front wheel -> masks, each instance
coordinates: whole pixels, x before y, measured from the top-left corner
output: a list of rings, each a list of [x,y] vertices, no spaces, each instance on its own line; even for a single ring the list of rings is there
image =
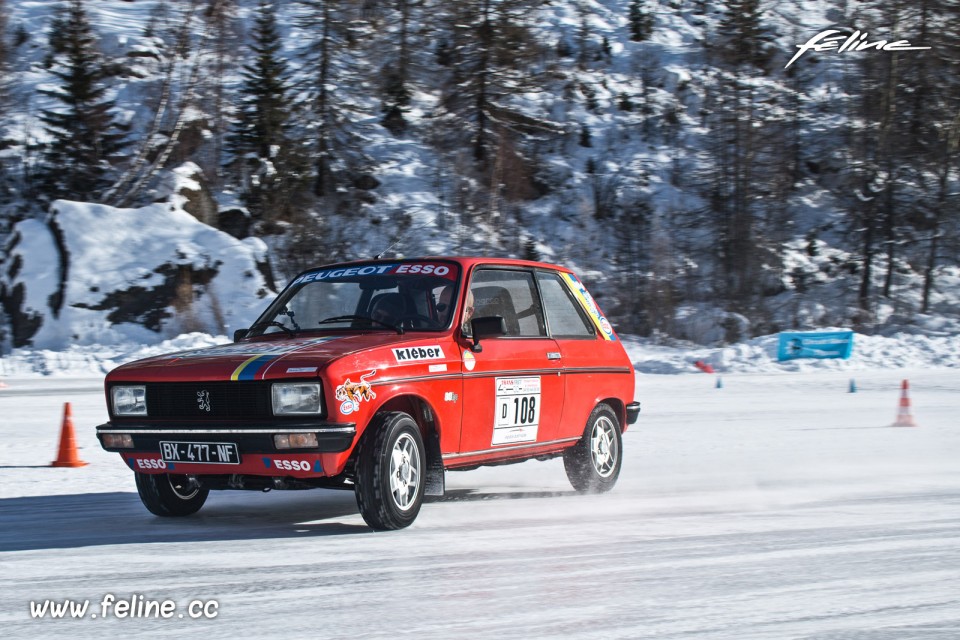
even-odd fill
[[[138,492],[145,507],[153,514],[164,517],[181,517],[194,514],[204,505],[210,490],[200,488],[186,476],[182,475],[160,474],[149,474],[135,473]]]
[[[375,530],[394,530],[409,526],[418,514],[424,497],[424,475],[426,467],[425,449],[419,427],[410,415],[402,412],[391,412],[380,415],[369,425],[360,442],[358,451],[355,490],[358,507],[365,522]]]
[[[563,457],[565,470],[572,485],[577,491],[585,493],[600,493],[610,490],[616,484],[622,463],[622,440],[619,420],[615,412],[607,404],[599,404],[589,416],[582,439],[565,452]]]

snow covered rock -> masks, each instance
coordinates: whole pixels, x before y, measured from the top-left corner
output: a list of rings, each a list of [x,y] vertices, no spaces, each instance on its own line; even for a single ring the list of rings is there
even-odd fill
[[[0,299],[12,329],[8,346],[63,349],[73,344],[114,344],[133,341],[149,343],[195,330],[217,335],[250,325],[274,293],[266,277],[266,244],[251,238],[241,241],[202,223],[183,209],[184,199],[172,198],[172,202],[155,204],[137,209],[119,209],[103,205],[56,200],[46,221],[27,219],[14,226],[7,270],[0,277]]]

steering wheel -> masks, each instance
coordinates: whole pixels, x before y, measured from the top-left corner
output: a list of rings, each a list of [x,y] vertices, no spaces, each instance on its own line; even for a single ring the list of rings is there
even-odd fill
[[[438,329],[442,328],[439,322],[434,319],[424,315],[418,314],[407,314],[401,317],[400,322],[401,325],[412,330],[419,329]]]

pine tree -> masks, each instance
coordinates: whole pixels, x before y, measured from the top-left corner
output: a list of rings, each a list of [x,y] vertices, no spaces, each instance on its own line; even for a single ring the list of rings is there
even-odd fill
[[[442,101],[448,112],[455,115],[456,127],[459,133],[468,133],[474,158],[482,169],[489,169],[502,133],[522,134],[534,129],[551,130],[551,123],[535,121],[515,112],[508,106],[510,97],[530,89],[539,80],[534,67],[541,49],[526,26],[535,3],[531,0],[466,0],[453,4],[448,17],[452,37],[451,76]]]
[[[257,10],[250,47],[253,57],[251,63],[244,66],[242,76],[244,81],[240,94],[239,114],[228,142],[236,166],[241,168],[245,201],[255,214],[270,218],[282,216],[288,211],[299,176],[297,145],[293,144],[290,132],[291,109],[288,96],[287,69],[285,59],[281,54],[282,44],[276,21],[276,10],[273,4],[261,1]]]
[[[7,63],[8,47],[7,40],[8,36],[7,31],[7,14],[5,4],[5,0],[0,0],[0,72],[6,73]]]
[[[232,32],[237,13],[236,0],[211,0],[204,14],[214,42],[214,61],[212,71],[205,80],[209,87],[207,92],[208,106],[213,118],[212,163],[217,174],[217,182],[221,179],[220,170],[223,159],[224,143],[228,127],[226,115],[227,105],[225,82],[229,66],[233,64],[234,53],[238,37]]]
[[[9,80],[9,73],[8,56],[9,52],[7,28],[7,12],[5,4],[5,0],[0,0],[0,125],[4,122],[6,113],[7,103],[7,95]]]
[[[384,97],[382,111],[385,115],[382,121],[383,125],[397,135],[406,129],[406,121],[404,115],[408,110],[411,98],[409,72],[410,59],[409,50],[411,11],[411,0],[395,0],[393,4],[399,15],[399,27],[396,60],[389,63],[384,67],[384,81],[383,85]]]
[[[8,69],[7,24],[5,0],[0,0],[0,132],[6,123],[8,103],[8,91],[9,77]],[[0,204],[7,199],[7,159],[0,156]],[[0,209],[0,238],[4,230],[5,224],[3,211]],[[2,330],[2,322],[0,322],[0,330]],[[0,262],[2,262],[2,255],[0,255]],[[0,314],[0,321],[2,321],[2,314]]]
[[[336,192],[337,186],[336,165],[345,163],[346,147],[338,138],[339,125],[344,113],[338,106],[336,93],[330,90],[333,63],[340,44],[337,31],[337,13],[341,0],[300,0],[306,11],[299,25],[308,33],[314,34],[314,38],[306,43],[307,65],[312,68],[311,88],[313,95],[311,107],[315,121],[313,137],[313,155],[314,161],[313,192],[316,197],[326,197]]]
[[[282,44],[276,23],[275,9],[273,5],[262,1],[259,6],[252,34],[253,42],[250,46],[253,56],[252,63],[244,66],[242,75],[244,82],[241,92],[241,102],[239,118],[234,128],[231,149],[236,156],[252,153],[262,158],[272,158],[276,146],[282,144],[285,140],[290,111],[287,93],[287,69],[285,59],[280,55]]]
[[[913,114],[912,139],[919,141],[924,152],[923,159],[929,177],[921,185],[919,233],[926,240],[918,245],[918,263],[922,265],[924,277],[920,312],[925,313],[932,311],[933,297],[941,267],[949,264],[956,265],[960,256],[960,209],[957,202],[960,198],[960,119],[960,56],[955,45],[960,37],[960,2],[953,0],[939,2],[923,0],[924,11],[919,17],[918,42],[931,47],[930,56],[916,57],[922,72],[914,75],[917,80],[917,92]]]
[[[943,136],[956,114],[956,102],[942,111],[937,107],[954,74],[947,68],[931,82],[931,72],[941,53],[935,45],[930,52],[888,52],[859,56],[848,63],[853,68],[847,129],[848,139],[837,154],[844,163],[837,186],[841,200],[846,204],[849,236],[858,260],[857,326],[863,330],[876,328],[878,295],[893,301],[897,305],[895,288],[901,268],[911,259],[909,252],[917,234],[926,235],[926,212],[941,209],[937,158],[950,158],[949,136]],[[885,29],[919,35],[927,45],[953,22],[946,15],[921,19],[936,3],[922,1],[918,10],[915,2],[895,1],[859,3],[856,25],[871,33]],[[934,229],[939,228],[938,213],[928,221]],[[924,24],[929,19],[935,30]]]
[[[111,112],[114,103],[107,98],[102,63],[96,48],[97,38],[89,22],[82,0],[71,0],[59,17],[63,31],[51,35],[62,48],[62,54],[55,57],[51,72],[60,82],[59,88],[41,91],[60,103],[60,108],[42,111],[41,118],[52,140],[46,147],[41,179],[44,190],[49,196],[82,199],[94,198],[109,185],[113,159],[125,145],[124,134]]]
[[[653,18],[650,14],[647,9],[645,0],[631,0],[629,7],[629,16],[631,40],[639,42],[646,40],[651,35],[653,28]]]
[[[760,0],[728,0],[719,27],[719,36],[716,44],[724,61],[733,66],[745,64],[761,69],[765,67],[769,61],[770,55],[768,49],[769,37],[761,22],[762,12]]]
[[[784,98],[779,85],[763,81],[769,59],[767,44],[770,37],[762,23],[759,0],[729,0],[709,50],[718,69],[708,80],[709,93],[704,112],[710,129],[709,147],[713,166],[705,183],[705,199],[709,202],[717,236],[715,247],[718,264],[716,291],[737,310],[754,313],[762,296],[777,287],[773,280],[764,281],[764,276],[777,272],[779,257],[777,253],[777,216],[782,214],[789,183],[783,176],[788,173],[788,164],[781,161],[785,142],[784,113],[779,107]]]

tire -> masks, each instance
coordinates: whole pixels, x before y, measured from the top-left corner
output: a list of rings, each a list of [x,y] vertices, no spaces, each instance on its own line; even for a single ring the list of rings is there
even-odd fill
[[[400,529],[409,526],[418,515],[424,496],[426,464],[425,448],[419,428],[411,416],[402,412],[391,412],[378,415],[367,428],[359,444],[355,488],[356,500],[363,519],[373,529],[379,531]]]
[[[135,473],[136,479],[136,484],[140,498],[146,508],[155,515],[163,517],[181,517],[194,514],[204,505],[210,490],[190,486],[184,475],[156,474]]]
[[[565,470],[569,480],[576,491],[583,493],[600,493],[608,491],[616,484],[621,469],[623,452],[620,421],[611,407],[605,404],[599,404],[593,411],[588,419],[582,439],[565,452],[563,457]]]

